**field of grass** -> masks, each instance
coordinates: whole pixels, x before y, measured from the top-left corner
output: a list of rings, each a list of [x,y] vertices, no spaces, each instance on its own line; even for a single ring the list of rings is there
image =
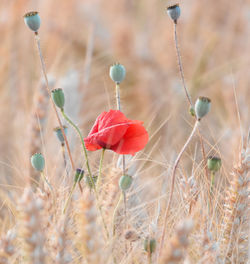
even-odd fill
[[[175,5],[177,1],[127,0],[35,0],[0,0],[0,119],[0,264],[25,263],[41,264],[45,263],[122,264],[176,264],[249,263],[249,214],[250,122],[250,0],[200,0],[178,1],[182,13],[176,25],[167,13],[166,8]],[[109,76],[110,66],[116,62],[121,63],[126,69],[126,78],[119,84],[121,111],[130,119],[143,121],[149,136],[147,146],[133,156],[124,156],[110,150],[102,151],[87,151],[90,168],[86,165],[86,155],[78,131],[83,139],[87,137],[96,119],[102,112],[117,108],[117,94],[116,85]],[[183,80],[193,105],[200,96],[211,98],[211,109],[199,122],[190,113],[190,105],[183,86]],[[50,99],[51,90],[61,88],[65,96],[64,112],[79,129],[77,132]],[[36,36],[24,23],[24,15],[31,11],[38,11],[41,18],[41,25]],[[41,152],[45,160],[45,168],[41,173],[31,166],[31,155]],[[59,126],[58,117],[67,128],[67,144],[59,141],[54,129]],[[123,174],[131,176],[133,180],[130,188],[124,192],[119,185],[119,181]],[[209,169],[207,165],[209,157],[218,157],[222,165],[216,172]],[[84,177],[73,190],[76,168],[84,169]],[[98,182],[93,189],[93,180],[96,176]],[[181,79],[180,64],[184,75],[185,80]]]

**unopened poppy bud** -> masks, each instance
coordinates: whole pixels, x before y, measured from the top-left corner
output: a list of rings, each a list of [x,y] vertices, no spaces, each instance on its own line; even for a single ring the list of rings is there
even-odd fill
[[[64,139],[62,131],[60,127],[56,127],[54,130],[58,139],[62,144],[64,143]],[[67,134],[67,130],[68,130],[67,126],[63,126],[64,132],[66,136]]]
[[[144,241],[144,250],[149,253],[151,254],[155,251],[156,247],[156,240],[153,238],[146,238]]]
[[[207,163],[208,169],[213,172],[214,172],[218,171],[221,167],[222,163],[220,158],[218,157],[210,156],[209,158],[208,156]]]
[[[200,121],[202,117],[203,117],[210,111],[211,105],[211,100],[209,98],[205,97],[200,97],[196,100],[195,107],[195,111],[197,119]]]
[[[194,117],[195,115],[195,110],[193,106],[191,106],[189,110],[189,113],[192,114],[190,115]]]
[[[96,184],[98,177],[99,176],[93,175],[92,174],[92,180],[90,175],[87,175],[85,178],[85,182],[91,190],[92,189],[93,189],[95,184]]]
[[[65,101],[64,93],[62,89],[60,88],[52,90],[52,98],[56,106],[62,110],[63,110]]]
[[[84,170],[78,168],[77,170],[76,168],[76,171],[74,181],[76,183],[81,181],[84,175]]]
[[[118,84],[122,82],[124,79],[126,75],[126,70],[124,66],[118,63],[115,64],[110,67],[110,76],[113,81]]]
[[[32,31],[37,32],[40,27],[41,21],[40,17],[38,13],[39,12],[34,11],[33,12],[29,12],[24,15],[24,21],[25,23]]]
[[[176,25],[177,23],[177,21],[180,16],[181,10],[179,6],[179,4],[175,4],[175,5],[170,6],[167,8],[167,12],[169,16],[174,22]]]
[[[40,153],[34,153],[36,154],[32,155],[31,160],[32,167],[38,171],[40,171],[40,172],[44,170],[45,165],[45,161],[43,155]]]
[[[124,175],[120,178],[119,182],[119,186],[122,191],[126,191],[127,190],[131,187],[132,183],[133,180],[131,176],[127,175]]]

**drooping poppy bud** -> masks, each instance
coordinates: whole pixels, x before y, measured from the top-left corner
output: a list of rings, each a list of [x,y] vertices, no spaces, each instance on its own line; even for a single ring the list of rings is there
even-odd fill
[[[203,117],[210,111],[211,105],[211,100],[209,98],[205,97],[200,97],[196,100],[195,107],[195,111],[197,119],[200,121],[202,117]]]
[[[167,8],[167,12],[169,16],[174,22],[176,25],[177,23],[177,21],[180,16],[181,10],[179,6],[179,4],[175,4],[175,5],[170,6]]]
[[[124,79],[126,75],[126,70],[124,66],[118,63],[115,64],[110,67],[110,76],[113,81],[118,84],[122,82]]]
[[[62,131],[60,127],[56,127],[54,130],[58,139],[60,142],[61,143],[63,144],[64,143],[64,139]],[[66,136],[67,134],[68,128],[67,126],[63,126],[64,132]]]
[[[32,167],[38,171],[42,172],[44,169],[45,165],[45,161],[43,155],[40,153],[34,153],[36,154],[32,155],[31,159],[31,163]]]
[[[76,183],[81,181],[84,175],[84,170],[78,168],[77,170],[76,168],[76,171],[74,181]]]
[[[62,110],[63,110],[65,102],[65,99],[63,90],[60,88],[56,89],[55,89],[51,91],[52,94],[52,98],[56,106]]]
[[[210,156],[209,158],[208,156],[207,163],[208,169],[213,172],[217,172],[221,167],[222,163],[220,158],[218,157]]]
[[[31,12],[29,12],[24,15],[24,21],[25,23],[29,28],[30,29],[35,32],[37,32],[40,27],[41,21],[40,17],[38,13],[39,12],[33,11]]]
[[[120,179],[119,182],[119,186],[122,191],[126,191],[127,190],[131,187],[133,179],[131,176],[127,175],[123,175]]]
[[[155,251],[156,247],[156,240],[153,238],[146,238],[144,241],[144,250],[149,253],[151,254]]]

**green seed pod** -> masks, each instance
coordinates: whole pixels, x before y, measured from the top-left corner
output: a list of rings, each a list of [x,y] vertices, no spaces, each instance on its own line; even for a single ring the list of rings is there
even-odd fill
[[[195,107],[195,111],[197,119],[200,121],[202,117],[203,117],[210,111],[211,105],[211,100],[209,98],[205,97],[200,97],[196,100]]]
[[[210,156],[209,158],[208,156],[207,163],[208,169],[213,172],[217,172],[221,167],[222,163],[220,158],[212,156]]]
[[[91,190],[92,189],[94,188],[93,184],[95,184],[97,182],[98,176],[94,175],[92,175],[92,179],[91,181],[90,175],[87,175],[85,178],[85,182]]]
[[[76,183],[81,181],[84,175],[84,170],[78,168],[77,170],[76,168],[76,171],[74,181]]]
[[[122,191],[126,191],[127,190],[131,187],[132,183],[133,180],[131,176],[127,175],[124,175],[120,178],[119,182],[119,186]]]
[[[170,6],[167,8],[167,12],[169,16],[174,22],[176,25],[177,23],[177,21],[180,16],[181,12],[181,10],[179,6],[179,4],[175,4],[175,5]]]
[[[122,82],[124,79],[126,75],[126,70],[124,66],[118,63],[115,64],[110,67],[110,77],[114,82],[118,84]]]
[[[56,127],[54,130],[58,139],[60,142],[60,143],[64,144],[64,139],[62,131],[60,127]],[[68,128],[67,126],[63,126],[64,132],[66,136],[67,134]]]
[[[32,155],[31,160],[32,167],[38,171],[40,171],[40,172],[44,170],[45,165],[45,161],[43,155],[40,153],[34,153],[36,154]]]
[[[63,110],[65,101],[64,93],[62,89],[60,88],[52,90],[52,98],[56,106],[62,110]]]
[[[149,253],[151,254],[155,251],[156,247],[156,240],[153,238],[146,238],[144,241],[144,250]]]
[[[194,107],[190,107],[189,111],[190,115],[194,117],[195,115],[195,111]]]
[[[24,21],[25,23],[29,28],[30,29],[35,32],[37,32],[40,27],[41,21],[40,17],[38,13],[39,12],[34,11],[33,12],[29,12],[24,15]]]

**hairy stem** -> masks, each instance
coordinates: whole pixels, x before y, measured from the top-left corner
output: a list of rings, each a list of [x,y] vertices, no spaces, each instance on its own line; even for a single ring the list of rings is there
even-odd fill
[[[35,38],[37,45],[40,59],[42,70],[46,84],[46,87],[52,103],[53,108],[61,130],[62,132],[63,137],[66,144],[66,146],[70,160],[73,171],[75,171],[75,166],[72,157],[67,138],[65,133],[59,116],[55,105],[51,96],[51,92],[48,81],[46,70],[46,68],[40,44],[40,39],[38,33],[39,32],[35,32]]]
[[[197,120],[190,135],[186,142],[182,148],[180,152],[175,161],[171,177],[171,187],[170,194],[166,209],[164,219],[163,230],[160,243],[159,255],[160,257],[163,246],[165,235],[167,219],[169,214],[171,204],[173,196],[174,188],[176,173],[177,168],[181,158],[185,150],[189,144],[197,129],[199,124],[199,120],[198,122]]]

